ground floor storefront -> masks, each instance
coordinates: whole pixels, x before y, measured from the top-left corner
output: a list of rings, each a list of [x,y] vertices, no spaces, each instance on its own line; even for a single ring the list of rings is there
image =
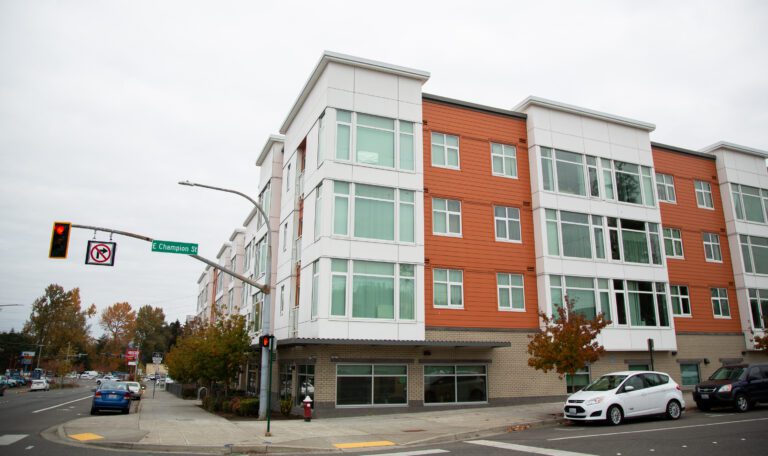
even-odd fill
[[[552,372],[545,374],[528,366],[527,347],[531,331],[443,330],[429,330],[426,341],[370,341],[295,339],[281,342],[274,367],[272,389],[274,409],[282,401],[289,401],[298,414],[302,400],[309,396],[316,416],[334,416],[408,412],[443,407],[508,405],[562,400],[568,393],[571,382],[577,390],[604,373],[623,370],[656,370],[666,372],[684,388],[691,388],[700,380],[705,379],[721,365],[742,362],[768,361],[768,355],[746,351],[743,334],[679,334],[677,340],[678,350],[649,352],[606,352],[599,361],[580,370],[570,382]]]

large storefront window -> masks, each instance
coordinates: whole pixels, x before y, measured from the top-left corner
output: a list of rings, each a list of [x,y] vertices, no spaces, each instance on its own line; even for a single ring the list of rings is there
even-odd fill
[[[309,364],[304,365],[297,365],[297,385],[296,404],[301,404],[304,399],[308,396],[312,401],[312,407],[314,407],[315,377],[315,365]]]
[[[377,405],[407,405],[407,366],[403,365],[371,364],[344,364],[337,366],[337,405],[342,406]]]
[[[486,367],[482,365],[426,365],[424,369],[424,404],[444,403],[487,402],[487,382]]]

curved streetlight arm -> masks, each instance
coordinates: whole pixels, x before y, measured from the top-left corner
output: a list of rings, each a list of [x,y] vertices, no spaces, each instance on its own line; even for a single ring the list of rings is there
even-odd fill
[[[259,203],[249,196],[241,192],[235,190],[202,184],[192,182],[188,181],[179,181],[178,184],[188,186],[195,187],[199,187],[206,188],[219,191],[231,193],[238,195],[250,201],[264,218],[267,225],[268,232],[270,232],[269,228],[268,217]]]

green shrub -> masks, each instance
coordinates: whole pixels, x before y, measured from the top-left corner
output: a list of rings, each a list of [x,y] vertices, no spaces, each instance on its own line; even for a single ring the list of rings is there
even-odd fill
[[[231,408],[231,401],[229,400],[223,400],[222,403],[221,407],[221,411],[226,413],[230,413],[232,409]]]
[[[205,410],[210,411],[208,412],[213,411],[214,398],[209,395],[207,395],[203,397],[202,402],[202,406]]]
[[[230,411],[235,414],[238,415],[240,414],[240,409],[242,398],[240,397],[233,397],[230,402]]]
[[[259,399],[242,399],[239,404],[239,416],[258,416],[259,406]]]
[[[292,409],[292,398],[289,396],[288,398],[281,400],[280,401],[280,407],[281,413],[285,416],[289,416]]]

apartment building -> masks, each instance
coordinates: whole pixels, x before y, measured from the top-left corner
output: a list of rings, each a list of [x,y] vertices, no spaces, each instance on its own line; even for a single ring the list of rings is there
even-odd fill
[[[539,312],[553,314],[568,301],[575,311],[592,317],[602,312],[611,322],[598,337],[608,352],[600,361],[578,372],[574,381],[578,387],[606,371],[654,368],[667,371],[684,385],[691,385],[724,363],[765,358],[753,350],[752,335],[764,331],[768,300],[762,248],[768,245],[768,153],[723,142],[698,152],[651,142],[653,124],[531,96],[509,111],[422,92],[430,73],[418,70],[325,51],[276,135],[269,138],[259,155],[259,200],[269,215],[270,234],[255,210],[246,218],[242,239],[244,275],[271,285],[269,326],[260,327],[264,296],[244,285],[241,312],[248,314],[252,334],[271,333],[279,340],[272,394],[298,404],[309,395],[318,414],[353,414],[374,406],[383,413],[442,406],[520,403],[565,395],[566,380],[527,367],[529,336],[539,331]],[[203,297],[211,279],[205,273],[198,282]],[[267,246],[271,247],[271,278],[266,278]],[[647,350],[653,340],[653,360]]]

